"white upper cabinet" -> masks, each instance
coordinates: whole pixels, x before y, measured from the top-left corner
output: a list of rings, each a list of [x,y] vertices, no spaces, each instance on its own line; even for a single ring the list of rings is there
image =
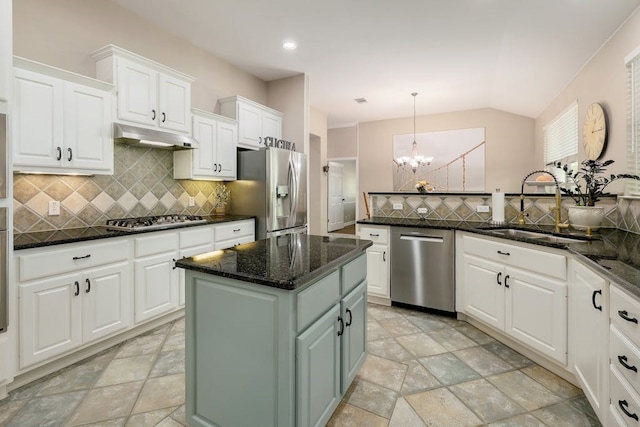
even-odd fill
[[[20,58],[15,58],[14,80],[13,139],[13,162],[15,170],[31,172],[113,174],[112,108],[113,87],[106,83]]]
[[[0,0],[0,112],[6,112],[6,103],[9,99],[11,90],[12,60],[12,0]]]
[[[174,179],[223,180],[235,180],[237,171],[236,167],[237,163],[236,151],[238,136],[237,121],[211,113],[193,109],[193,136],[199,143],[199,149],[174,151]]]
[[[93,58],[96,62],[96,78],[114,83],[117,90],[117,107],[116,116],[118,121],[133,123],[150,128],[161,129],[181,133],[191,133],[191,84],[194,80],[192,77],[113,45],[108,45],[92,53]]]
[[[270,137],[276,139],[282,139],[282,113],[260,104],[239,96],[219,99],[221,115],[238,120],[238,147],[256,150],[263,144],[266,137]]]

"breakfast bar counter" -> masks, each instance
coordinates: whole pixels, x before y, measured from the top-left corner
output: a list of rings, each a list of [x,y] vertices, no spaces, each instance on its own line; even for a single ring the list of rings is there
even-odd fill
[[[366,275],[367,271],[366,250],[373,243],[367,240],[338,238],[300,234],[289,234],[179,260],[175,266],[186,269],[186,414],[189,425],[210,426],[299,426],[324,425],[338,405],[366,357]]]

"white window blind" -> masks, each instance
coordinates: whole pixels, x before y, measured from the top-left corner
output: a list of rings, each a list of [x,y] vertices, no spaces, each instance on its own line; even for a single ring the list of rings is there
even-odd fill
[[[569,106],[566,110],[543,128],[544,148],[544,159],[545,165],[554,162],[572,163],[577,161],[578,145],[578,106],[577,101]]]
[[[635,174],[640,174],[640,45],[637,49],[625,58],[625,60],[628,70],[628,91],[627,124],[627,147],[628,173]],[[633,180],[627,180],[626,189],[626,195],[640,196],[640,182]]]

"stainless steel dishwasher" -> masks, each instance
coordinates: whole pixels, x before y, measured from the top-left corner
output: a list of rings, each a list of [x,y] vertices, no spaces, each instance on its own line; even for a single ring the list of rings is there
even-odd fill
[[[391,227],[391,301],[449,312],[455,312],[455,291],[454,230],[419,228]]]

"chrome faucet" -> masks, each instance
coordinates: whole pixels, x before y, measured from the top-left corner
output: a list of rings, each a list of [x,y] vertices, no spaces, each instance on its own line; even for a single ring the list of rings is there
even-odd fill
[[[525,224],[525,218],[527,215],[524,211],[524,186],[527,180],[530,176],[538,173],[542,173],[550,175],[555,183],[556,190],[555,195],[555,206],[550,208],[555,214],[555,232],[559,233],[561,229],[570,227],[568,226],[570,225],[562,223],[561,214],[561,193],[558,181],[552,173],[544,170],[537,170],[526,175],[522,181],[520,197],[520,211],[518,214],[518,222],[521,226]]]

